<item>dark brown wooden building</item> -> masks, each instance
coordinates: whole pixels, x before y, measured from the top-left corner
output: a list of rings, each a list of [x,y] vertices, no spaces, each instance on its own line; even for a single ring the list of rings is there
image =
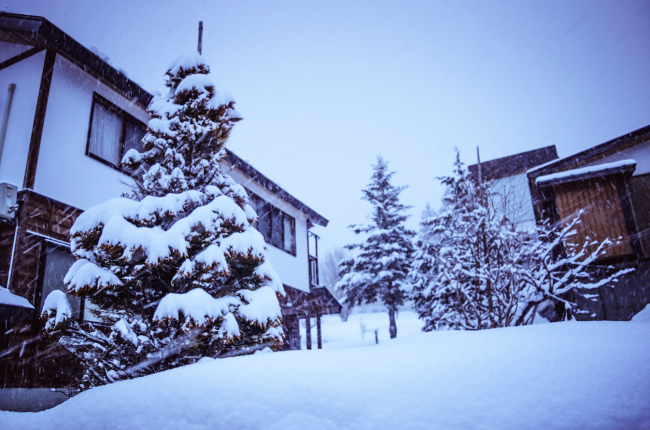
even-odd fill
[[[593,268],[595,275],[619,268],[632,267],[636,270],[622,278],[613,288],[608,286],[600,287],[598,293],[599,299],[595,301],[587,300],[578,295],[572,298],[591,311],[578,317],[583,319],[604,320],[628,320],[650,302],[650,126],[648,126],[581,152],[529,170],[527,174],[536,220],[547,218],[560,225],[570,221],[582,210],[581,223],[577,225],[576,243],[584,243],[587,237],[601,241],[607,238],[615,242],[596,263]]]

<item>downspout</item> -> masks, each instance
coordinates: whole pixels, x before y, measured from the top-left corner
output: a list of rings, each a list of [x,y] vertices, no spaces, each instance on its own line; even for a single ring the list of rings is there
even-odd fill
[[[8,86],[8,93],[4,111],[2,122],[0,129],[0,162],[1,160],[8,124],[14,93],[17,85],[11,82]]]
[[[16,87],[16,84],[10,83],[8,86],[8,93],[3,116],[2,123],[0,127],[0,162],[1,162],[4,145],[12,103]],[[11,280],[12,271],[18,231],[18,226],[16,225],[12,247],[7,283],[6,287],[9,289]]]

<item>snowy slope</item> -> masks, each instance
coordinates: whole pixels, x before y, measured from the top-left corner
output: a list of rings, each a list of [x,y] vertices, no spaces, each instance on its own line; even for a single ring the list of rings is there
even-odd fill
[[[220,429],[548,429],[650,429],[650,325],[626,322],[570,322],[472,332],[434,332],[358,348],[285,352],[208,361],[150,376],[94,389],[50,410],[38,413],[0,413],[0,422],[3,429]]]

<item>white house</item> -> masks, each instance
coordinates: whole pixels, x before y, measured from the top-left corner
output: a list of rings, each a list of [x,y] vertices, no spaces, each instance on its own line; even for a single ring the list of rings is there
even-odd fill
[[[69,230],[77,216],[85,209],[122,194],[131,178],[128,171],[119,167],[119,161],[127,149],[140,146],[149,117],[145,109],[153,96],[109,64],[42,17],[0,13],[0,106],[4,108],[0,134],[0,285],[6,285],[13,295],[28,299],[34,311],[0,303],[0,354],[18,342],[38,335],[38,314],[42,300],[52,289],[63,289],[62,279],[73,260],[69,250]],[[340,311],[340,306],[325,288],[319,287],[317,268],[317,237],[309,231],[313,225],[327,226],[328,221],[230,151],[224,164],[233,179],[249,190],[252,204],[260,215],[257,228],[267,240],[269,256],[287,291],[287,297],[282,304],[285,329],[288,335],[287,349],[300,347],[298,319]],[[18,354],[0,356],[0,388],[60,386],[54,375],[53,363],[46,364],[35,358],[49,346],[33,341]],[[77,318],[84,318],[84,303],[73,298]],[[12,329],[20,325],[22,333]]]

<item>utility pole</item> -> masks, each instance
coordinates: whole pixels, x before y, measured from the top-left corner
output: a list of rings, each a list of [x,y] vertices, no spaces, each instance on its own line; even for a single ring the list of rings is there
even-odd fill
[[[478,169],[478,183],[481,184],[482,182],[481,162],[480,159],[480,157],[479,148],[477,145],[477,151]]]
[[[201,20],[199,23],[198,46],[198,52],[201,56],[202,54],[202,43],[203,27],[203,23]]]

